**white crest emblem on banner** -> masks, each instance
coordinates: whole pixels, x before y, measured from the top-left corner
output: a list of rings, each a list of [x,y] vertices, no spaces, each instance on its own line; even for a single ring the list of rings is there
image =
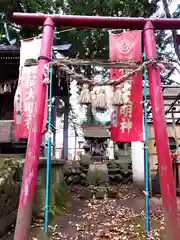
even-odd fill
[[[131,42],[127,40],[125,42],[122,38],[120,41],[119,39],[118,46],[118,47],[121,53],[127,53],[133,48],[134,44]]]

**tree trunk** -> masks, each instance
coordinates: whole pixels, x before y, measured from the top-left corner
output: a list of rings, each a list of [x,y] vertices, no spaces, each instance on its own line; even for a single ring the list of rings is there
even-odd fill
[[[69,112],[69,97],[66,97],[64,103],[65,103],[64,114],[64,120],[63,135],[63,149],[62,156],[64,160],[68,160],[68,128]]]
[[[52,113],[52,124],[53,124],[55,128],[53,134],[53,155],[55,158],[56,154],[56,124],[57,110],[57,100],[56,98],[53,104]]]
[[[178,137],[177,135],[176,126],[174,115],[174,110],[172,107],[172,125],[174,133],[174,136],[176,144],[176,152],[179,148]]]
[[[88,124],[92,124],[93,120],[92,107],[90,103],[87,107],[87,122]],[[91,79],[92,71],[91,66],[87,66],[86,73],[88,79]]]

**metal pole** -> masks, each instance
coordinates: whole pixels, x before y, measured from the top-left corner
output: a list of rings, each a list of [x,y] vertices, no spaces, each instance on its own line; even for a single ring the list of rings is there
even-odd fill
[[[161,85],[162,88],[167,88],[167,89],[171,88],[176,89],[180,88],[180,85]],[[149,88],[149,86],[146,87]]]
[[[64,112],[64,119],[63,134],[63,156],[64,160],[66,160],[67,162],[68,158],[68,149],[69,141],[68,142],[69,135],[68,137],[69,133],[68,135],[69,130],[68,132],[69,126],[68,128],[69,122],[69,96],[65,97],[64,100],[65,105]]]
[[[47,158],[46,175],[46,191],[45,208],[45,224],[44,229],[46,234],[48,232],[49,220],[49,208],[50,200],[49,202],[50,192],[50,181],[51,163],[51,137],[52,133],[51,130],[51,126],[52,108],[52,78],[53,70],[51,67],[50,72],[50,80],[49,89],[48,114],[48,139],[47,154]]]
[[[144,74],[143,72],[144,80],[144,123],[145,141],[145,193],[146,191],[145,200],[145,212],[146,212],[145,227],[146,233],[150,232],[149,231],[149,161],[148,144],[148,124],[147,120],[148,116],[147,105],[147,75],[146,68],[144,68]],[[144,54],[144,59],[146,62],[146,54]]]
[[[180,235],[179,232],[179,227],[178,210],[177,205],[175,188],[173,176],[172,162],[170,154],[167,129],[164,110],[161,84],[160,75],[160,69],[156,66],[150,65],[147,67],[148,71],[148,77],[150,89],[150,93],[152,108],[153,119],[156,142],[157,153],[159,168],[161,188],[162,199],[163,203],[165,220],[167,235],[167,240],[178,240]],[[146,23],[144,30],[144,42],[147,60],[153,58],[157,58],[156,43],[155,41],[154,28],[150,21]]]
[[[10,44],[10,39],[8,29],[7,24],[8,23],[4,22],[4,26],[6,37]]]
[[[44,23],[42,42],[40,55],[44,57],[39,59],[37,74],[37,80],[36,85],[37,83],[35,94],[35,100],[33,117],[32,122],[30,128],[27,149],[23,176],[18,211],[15,232],[14,236],[14,240],[23,240],[28,239],[30,226],[31,225],[33,204],[36,188],[36,182],[38,167],[41,140],[42,132],[43,121],[46,96],[46,86],[43,82],[43,75],[44,65],[49,62],[48,60],[51,56],[51,51],[53,39],[54,24],[51,18],[47,18]]]

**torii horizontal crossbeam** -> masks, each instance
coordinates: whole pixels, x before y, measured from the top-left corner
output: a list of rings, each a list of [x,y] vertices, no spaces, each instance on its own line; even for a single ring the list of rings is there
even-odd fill
[[[88,28],[107,28],[112,29],[110,28],[117,29],[137,29],[141,30],[143,29],[146,22],[151,21],[155,29],[167,30],[176,29],[180,29],[180,18],[176,19],[169,19],[165,18],[163,19],[149,18],[151,19],[145,18],[127,18],[113,17],[91,16],[66,15],[49,15],[38,13],[13,13],[12,20],[13,21],[17,24],[22,25],[33,25],[42,26],[46,18],[49,17],[52,19],[56,27],[65,27]]]

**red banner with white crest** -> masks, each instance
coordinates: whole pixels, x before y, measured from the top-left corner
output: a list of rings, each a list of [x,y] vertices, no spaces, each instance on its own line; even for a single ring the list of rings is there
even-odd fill
[[[138,72],[116,87],[115,91],[120,91],[121,102],[121,106],[113,107],[113,112],[111,118],[111,139],[116,142],[124,142],[143,141],[143,121],[142,88],[142,72]],[[141,31],[130,31],[128,32],[123,32],[119,34],[110,34],[110,39],[109,52],[111,61],[132,61],[137,63],[142,61],[141,38]],[[133,70],[127,69],[128,70],[114,69],[110,69],[110,79],[115,80]]]
[[[115,34],[111,33],[110,35],[109,44],[109,50],[110,60],[113,61],[128,61],[141,62],[142,60],[142,55],[141,48],[142,50],[141,43],[142,45],[141,38],[141,32],[139,31],[126,31],[128,32],[123,32],[119,34]]]

